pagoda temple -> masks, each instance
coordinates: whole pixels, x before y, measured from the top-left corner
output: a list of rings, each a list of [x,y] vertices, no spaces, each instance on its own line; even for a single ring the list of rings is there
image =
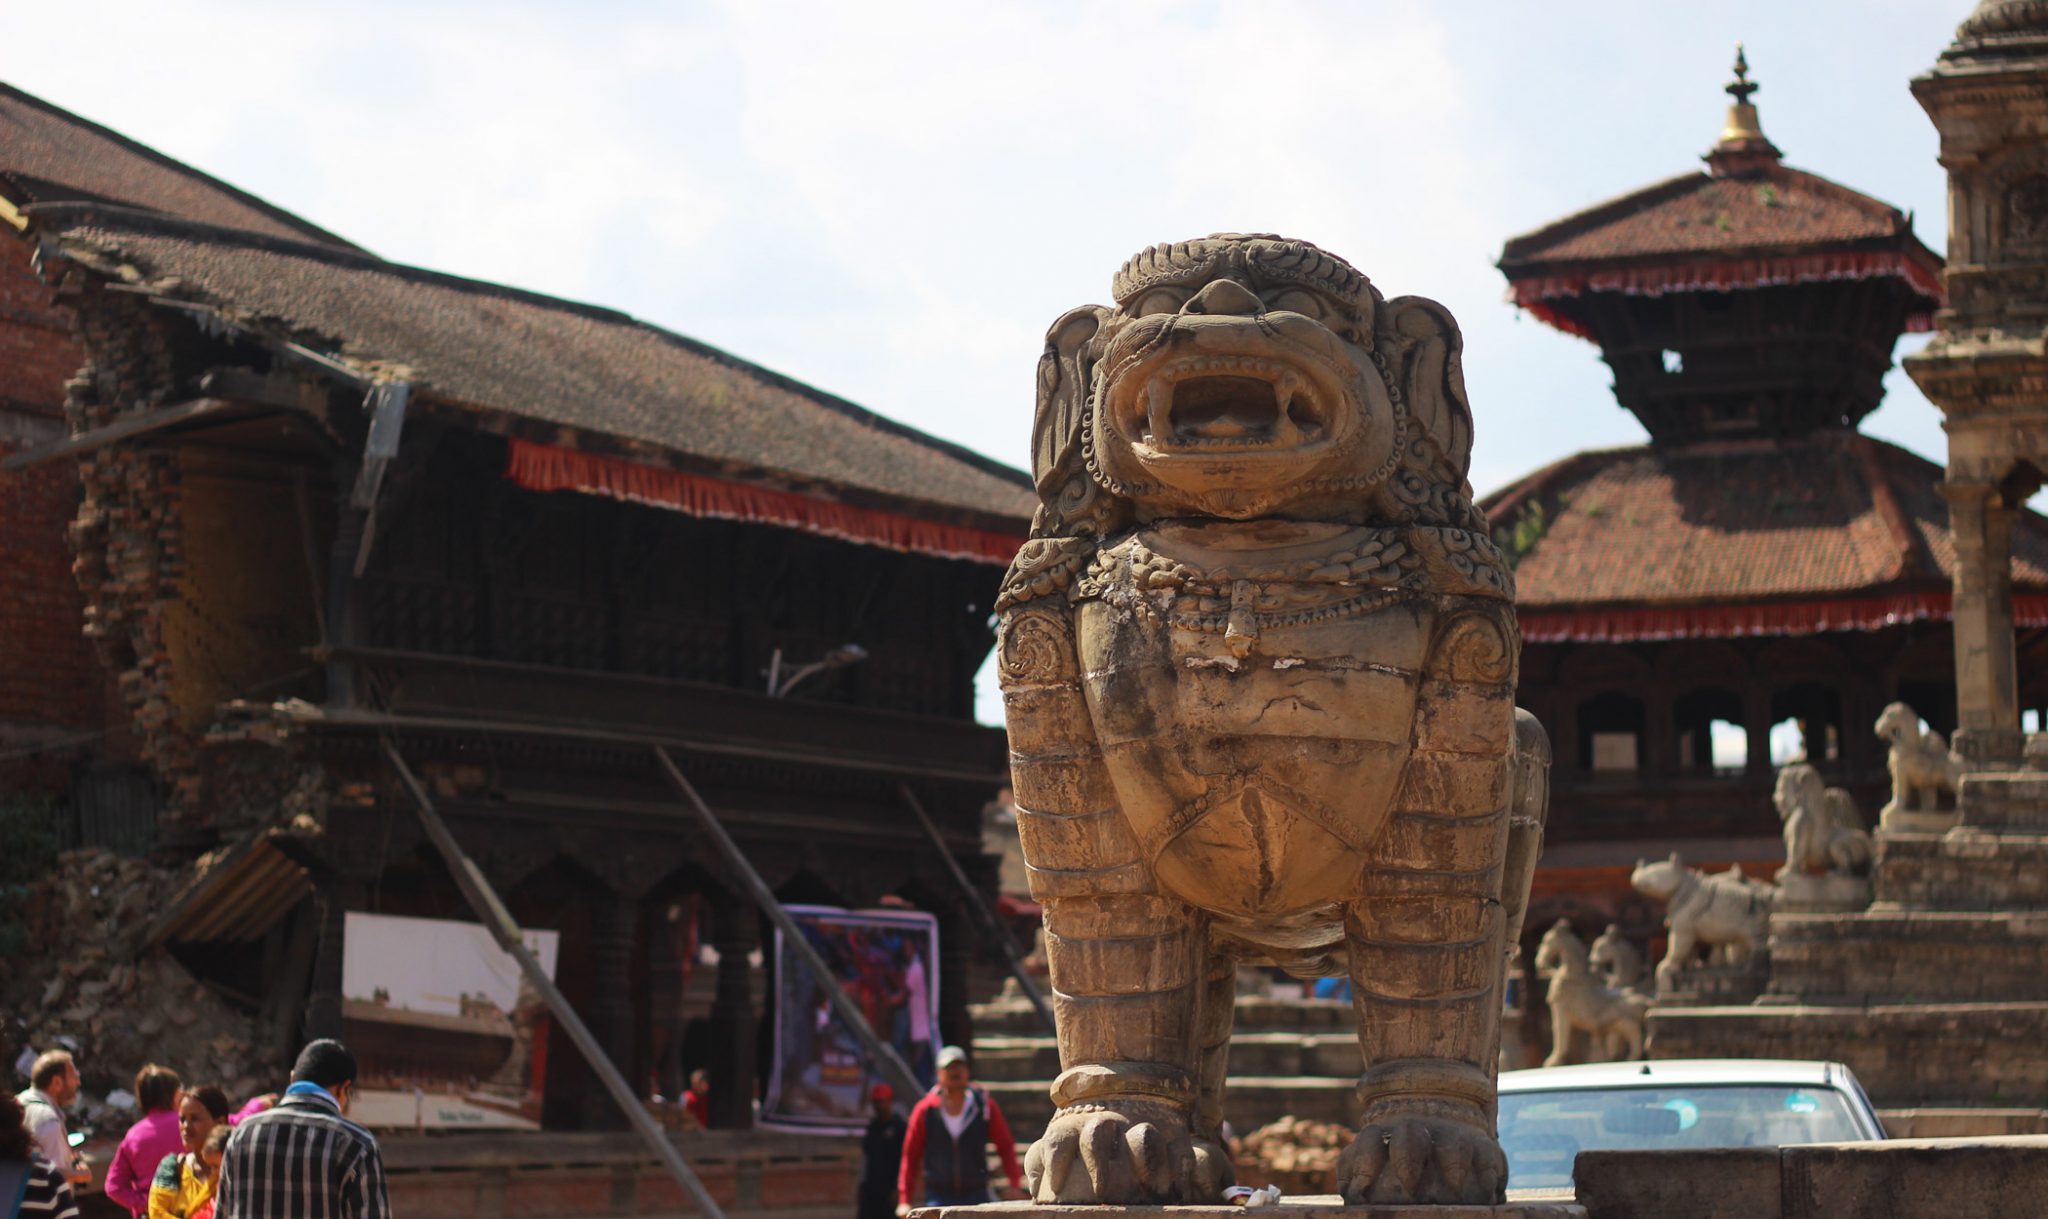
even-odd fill
[[[1943,299],[1942,260],[1914,236],[1909,215],[1849,188],[1786,164],[1763,130],[1739,47],[1725,128],[1698,171],[1650,185],[1509,240],[1499,261],[1516,304],[1554,327],[1597,344],[1613,373],[1615,398],[1649,431],[1648,445],[1582,452],[1517,480],[1483,500],[1499,540],[1515,562],[1523,646],[1520,700],[1550,728],[1557,758],[1549,842],[1528,927],[1564,914],[1591,926],[1613,919],[1638,942],[1661,935],[1655,913],[1628,889],[1632,862],[1680,850],[1690,864],[1774,869],[1783,859],[1771,795],[1773,732],[1854,795],[1869,820],[1886,793],[1885,750],[1871,726],[1887,703],[1903,699],[1944,734],[1955,728],[1951,579],[1954,551],[1939,465],[1857,430],[1879,403],[1899,335],[1928,328]],[[2025,512],[2013,535],[2013,582],[2023,709],[2048,701],[2048,519]]]

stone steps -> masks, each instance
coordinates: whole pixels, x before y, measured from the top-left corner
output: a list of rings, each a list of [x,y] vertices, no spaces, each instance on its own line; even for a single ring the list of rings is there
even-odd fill
[[[1995,1137],[2048,1134],[2048,1110],[2033,1108],[1927,1108],[1879,1110],[1888,1138],[1913,1138]]]
[[[1225,1103],[1225,1117],[1237,1133],[1243,1134],[1288,1115],[1355,1127],[1362,1114],[1357,1098],[1355,1075],[1346,1078],[1316,1077],[1235,1076],[1230,1080]],[[1041,1136],[1053,1109],[1045,1081],[993,1081],[977,1079],[1002,1108],[1020,1147]]]
[[[1229,1066],[1232,1076],[1308,1076],[1337,1078],[1355,1082],[1363,1070],[1363,1059],[1354,1032],[1334,1033],[1253,1032],[1232,1035]],[[1019,1037],[981,1036],[975,1041],[974,1072],[980,1082],[1051,1081],[1059,1072],[1057,1043],[1050,1037]]]
[[[1939,910],[2048,908],[2048,834],[1993,833],[1970,826],[1950,833],[1880,833],[1873,879],[1876,899],[1882,903]]]
[[[2030,772],[1967,775],[1963,779],[1957,799],[1963,825],[1990,830],[2030,834],[2048,834],[2048,773]]]
[[[1356,1019],[1350,1002],[1324,999],[1278,999],[1261,995],[1242,995],[1236,999],[1233,1029],[1240,1032],[1330,1032],[1356,1029]],[[1015,1037],[1044,1037],[1050,1034],[1032,1006],[1023,1001],[999,1000],[973,1006],[970,1011],[977,1038],[1000,1036]]]
[[[1935,1002],[2048,1001],[2048,911],[1971,911],[1906,909],[1876,906],[1854,914],[1779,914],[1772,917],[1770,948],[1771,973],[1765,1004],[1791,997],[1810,1005]]]
[[[1651,1015],[1649,1051],[1652,1058],[1772,1058],[1836,1060],[1850,1065],[1876,1103],[1885,1108],[2041,1106],[2048,1098],[2048,1001],[1925,1005],[1769,1005],[1654,1009]]]

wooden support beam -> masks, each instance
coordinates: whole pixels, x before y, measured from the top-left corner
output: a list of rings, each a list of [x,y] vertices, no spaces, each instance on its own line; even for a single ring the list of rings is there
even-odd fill
[[[261,413],[279,408],[219,397],[203,397],[126,416],[113,423],[15,454],[0,461],[0,472],[15,472],[41,463],[87,452],[124,440],[150,434],[209,416],[231,411]]]
[[[426,833],[444,859],[461,892],[500,947],[512,957],[637,1132],[678,1183],[690,1194],[705,1219],[725,1219],[724,1213],[700,1179],[603,1050],[596,1039],[525,944],[519,928],[493,888],[456,842],[424,788],[387,733],[379,739],[384,755],[412,799]]]

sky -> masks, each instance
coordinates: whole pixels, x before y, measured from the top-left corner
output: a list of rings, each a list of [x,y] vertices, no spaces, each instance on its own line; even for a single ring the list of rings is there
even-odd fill
[[[1505,239],[1616,195],[1699,168],[1725,117],[1733,43],[1745,41],[1764,127],[1788,161],[1915,213],[1918,235],[1938,252],[1945,246],[1944,185],[1934,130],[1907,90],[1950,40],[1972,0],[1550,0],[1301,0],[688,2],[69,0],[64,5],[0,4],[0,79],[142,141],[398,261],[612,307],[715,345],[1016,466],[1026,465],[1034,365],[1047,324],[1070,306],[1107,300],[1111,272],[1142,246],[1219,231],[1270,231],[1309,239],[1353,262],[1387,295],[1434,296],[1460,319],[1477,433],[1471,479],[1482,494],[1573,451],[1642,441],[1594,348],[1517,313],[1493,264]],[[1866,430],[1942,461],[1939,414],[1896,369]]]

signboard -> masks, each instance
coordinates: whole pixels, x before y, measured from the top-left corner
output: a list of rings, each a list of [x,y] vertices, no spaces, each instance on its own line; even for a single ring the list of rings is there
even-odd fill
[[[788,912],[879,1037],[889,1041],[926,1087],[933,1082],[938,1033],[937,923],[930,913],[897,910],[851,911],[829,907],[791,906]],[[772,1128],[843,1133],[860,1133],[869,1117],[868,1090],[885,1079],[853,1034],[832,1011],[829,997],[777,932],[774,948],[775,1019],[773,1064],[761,1114],[762,1124]]]
[[[358,1060],[359,1077],[350,1116],[372,1128],[443,1129],[538,1129],[549,1022],[544,1004],[516,965],[480,924],[350,912],[345,917],[342,978],[344,1039]],[[560,939],[555,931],[526,929],[522,938],[552,979]]]

